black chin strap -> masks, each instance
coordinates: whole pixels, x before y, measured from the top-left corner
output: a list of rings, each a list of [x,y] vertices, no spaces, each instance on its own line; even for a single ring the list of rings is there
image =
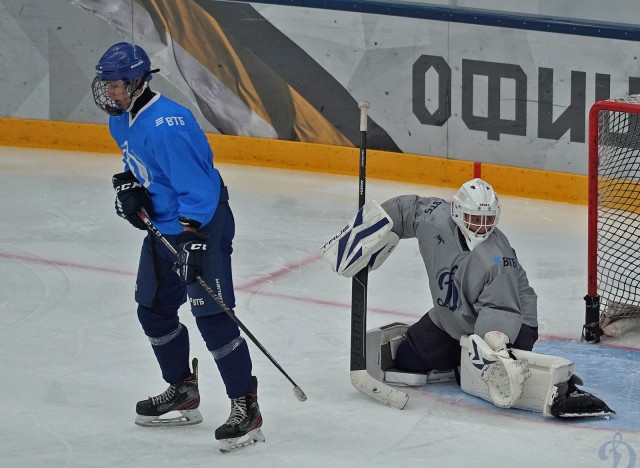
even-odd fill
[[[155,70],[150,70],[145,72],[141,78],[139,83],[136,87],[131,93],[130,91],[130,97],[134,97],[133,96],[136,92],[140,90],[146,81],[146,80],[151,74],[156,73],[160,71],[160,69],[153,69]]]
[[[141,78],[139,83],[135,89],[129,94],[132,101],[130,105],[127,110],[131,113],[134,118],[137,113],[137,111],[153,97],[154,93],[152,93],[148,87],[142,92],[140,96],[133,96],[142,88],[143,88],[146,82],[146,78],[153,73],[156,73],[160,71],[159,69],[156,69],[145,72]],[[147,89],[150,94],[146,100],[139,99],[144,96]]]

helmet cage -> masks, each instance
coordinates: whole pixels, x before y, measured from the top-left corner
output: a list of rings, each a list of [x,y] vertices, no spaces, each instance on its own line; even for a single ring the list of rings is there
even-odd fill
[[[496,227],[496,215],[491,215],[476,213],[468,213],[463,211],[463,223],[470,233],[478,236],[483,235],[487,235]],[[477,221],[472,222],[472,217],[479,218]]]
[[[132,84],[128,79],[116,80],[102,80],[96,76],[92,82],[92,91],[95,104],[106,113],[110,115],[116,116],[120,115],[124,112],[113,99],[108,96],[107,88],[110,83],[114,83],[114,81],[121,81],[128,96],[132,99],[134,95],[138,90],[146,85],[146,82],[143,75],[137,85],[135,86],[137,78]],[[150,74],[152,72],[146,72]]]
[[[119,107],[114,100],[109,97],[107,93],[107,82],[95,77],[92,82],[92,90],[94,101],[98,108],[110,115],[115,116],[120,115],[125,111]]]

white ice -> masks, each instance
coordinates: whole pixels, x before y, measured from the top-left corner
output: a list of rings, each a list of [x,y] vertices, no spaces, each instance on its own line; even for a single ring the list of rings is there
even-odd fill
[[[552,349],[575,361],[588,389],[607,401],[619,414],[607,420],[563,422],[516,410],[501,410],[459,391],[455,384],[440,384],[410,390],[410,404],[402,411],[386,407],[356,391],[349,381],[350,280],[336,276],[319,256],[319,247],[354,215],[357,203],[357,178],[242,166],[218,164],[229,189],[237,226],[233,259],[238,316],[309,397],[303,404],[294,398],[291,383],[251,344],[254,372],[260,379],[259,397],[267,442],[227,456],[219,453],[212,432],[228,417],[229,405],[215,363],[203,344],[188,308],[181,308],[182,320],[190,330],[193,356],[199,357],[202,425],[174,428],[143,428],[133,425],[135,402],[166,389],[148,342],[137,321],[133,293],[139,246],[143,235],[114,214],[111,175],[121,170],[120,157],[109,155],[0,147],[0,350],[0,467],[163,467],[167,466],[292,467],[550,467],[554,466],[613,467],[616,453],[622,457],[617,466],[631,466],[631,454],[640,455],[640,374],[637,366],[639,334],[615,342],[629,349],[579,343],[586,288],[586,207],[502,196],[501,228],[511,239],[539,297],[541,352]],[[415,241],[403,241],[386,263],[370,276],[368,328],[396,321],[413,322],[428,310],[430,302],[425,274]],[[368,180],[367,196],[381,202],[395,195],[412,193],[450,197],[454,189]]]

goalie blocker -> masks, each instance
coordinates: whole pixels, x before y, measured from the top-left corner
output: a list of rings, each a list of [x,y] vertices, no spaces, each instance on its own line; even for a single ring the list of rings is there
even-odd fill
[[[391,230],[393,226],[392,220],[380,205],[375,200],[370,200],[360,209],[352,220],[326,243],[321,248],[322,255],[334,271],[345,277],[352,277],[364,268],[375,270],[383,263],[399,242],[399,237]]]
[[[476,335],[461,337],[461,367],[455,370],[443,371],[434,370],[426,374],[401,371],[395,367],[395,353],[400,343],[404,340],[408,325],[397,322],[367,331],[366,342],[367,372],[376,379],[387,384],[399,386],[421,386],[427,384],[452,381],[456,378],[455,374],[459,369],[459,381],[462,391],[483,399],[503,408],[516,408],[541,413],[545,416],[564,418],[603,416],[615,414],[602,400],[578,388],[583,382],[574,372],[574,363],[565,358],[509,348],[507,336],[500,332],[489,332],[484,339]]]

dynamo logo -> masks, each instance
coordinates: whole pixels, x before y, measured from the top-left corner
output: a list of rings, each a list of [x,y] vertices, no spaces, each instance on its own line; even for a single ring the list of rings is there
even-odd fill
[[[459,293],[458,288],[455,282],[455,273],[459,266],[455,265],[451,269],[450,271],[444,271],[438,274],[438,285],[441,291],[446,291],[444,299],[438,298],[437,302],[439,306],[446,307],[452,312],[456,310],[458,303]]]
[[[611,457],[612,464],[612,468],[634,468],[636,465],[636,455],[634,449],[628,444],[622,441],[622,434],[617,431],[614,435],[612,440],[605,443],[601,446],[598,453],[601,460],[609,460]]]

